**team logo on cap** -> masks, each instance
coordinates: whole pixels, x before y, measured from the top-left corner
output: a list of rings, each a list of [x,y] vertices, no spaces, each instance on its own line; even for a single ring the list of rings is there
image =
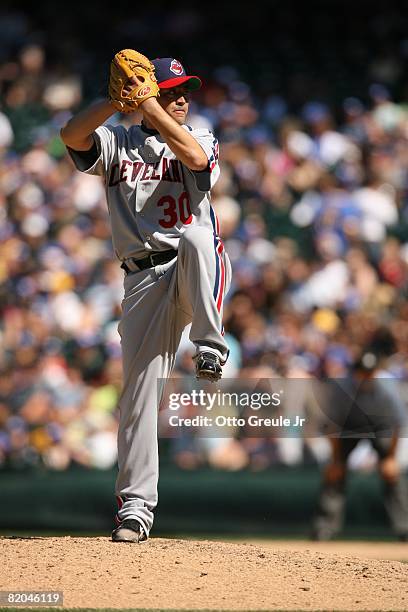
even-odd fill
[[[170,66],[170,70],[175,74],[178,76],[182,75],[183,71],[183,68],[181,64],[178,60],[174,59],[173,59]]]

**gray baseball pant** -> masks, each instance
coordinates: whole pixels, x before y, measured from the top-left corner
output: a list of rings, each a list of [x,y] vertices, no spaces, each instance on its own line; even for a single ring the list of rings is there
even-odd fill
[[[153,512],[158,500],[157,488],[159,471],[157,429],[158,411],[165,382],[157,383],[169,377],[174,365],[176,353],[184,327],[191,322],[190,340],[199,348],[211,346],[218,349],[224,358],[228,352],[222,331],[222,298],[228,290],[231,280],[231,266],[225,251],[209,229],[194,225],[186,230],[180,239],[177,258],[168,263],[126,275],[124,281],[125,294],[122,304],[122,315],[118,330],[121,337],[123,368],[123,388],[119,404],[120,418],[118,436],[118,474],[115,489],[119,507],[117,517],[118,522],[131,518],[138,520],[148,536],[153,523]]]

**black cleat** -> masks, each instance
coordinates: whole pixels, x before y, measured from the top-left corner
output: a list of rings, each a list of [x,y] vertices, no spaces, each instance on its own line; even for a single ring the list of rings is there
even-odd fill
[[[203,351],[194,356],[196,377],[198,379],[204,379],[214,382],[222,378],[222,372],[221,361],[219,357],[214,353],[207,351]]]
[[[147,537],[142,527],[139,522],[135,519],[125,519],[116,529],[112,531],[111,537],[113,542],[130,542],[139,543],[147,540]]]

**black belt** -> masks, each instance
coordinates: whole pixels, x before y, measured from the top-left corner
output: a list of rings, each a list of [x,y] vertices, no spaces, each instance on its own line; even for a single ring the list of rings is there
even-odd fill
[[[157,265],[166,263],[174,259],[177,255],[177,251],[173,249],[165,251],[152,253],[148,256],[144,258],[140,259],[130,258],[125,261],[121,263],[121,268],[124,269],[127,274],[130,272],[138,271],[156,266]],[[135,265],[137,269],[133,269],[133,265]],[[130,266],[126,263],[126,262],[130,262]]]

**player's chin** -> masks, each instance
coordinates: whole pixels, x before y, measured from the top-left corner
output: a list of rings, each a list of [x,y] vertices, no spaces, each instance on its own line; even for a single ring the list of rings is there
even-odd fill
[[[177,123],[181,125],[186,122],[185,121],[186,117],[186,113],[183,111],[184,112],[178,111],[174,111],[172,114]]]

